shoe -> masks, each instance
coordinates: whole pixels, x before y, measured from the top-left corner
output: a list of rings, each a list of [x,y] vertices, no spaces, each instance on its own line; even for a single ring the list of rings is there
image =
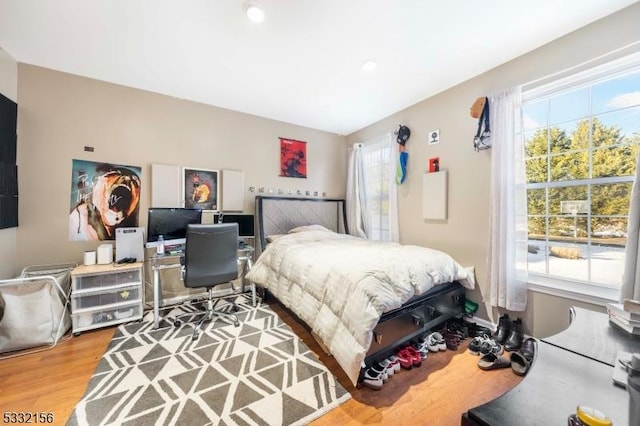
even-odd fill
[[[467,322],[468,332],[470,337],[477,337],[485,335],[490,336],[492,331],[488,328],[477,324],[472,322]]]
[[[429,351],[433,352],[437,352],[440,351],[440,346],[438,341],[434,335],[434,333],[430,333],[432,334],[427,335],[423,342],[425,344]]]
[[[420,355],[421,356],[421,360],[423,360],[427,358],[428,350],[427,346],[424,344],[418,341],[412,341],[411,343],[411,347],[417,351]]]
[[[533,338],[526,338],[528,339],[524,340],[521,346],[519,351],[527,360],[531,362],[533,359],[535,355],[536,344],[536,340]]]
[[[485,339],[480,348],[480,355],[486,355],[492,353],[497,355],[501,355],[504,351],[503,346],[499,344],[492,339],[487,338],[489,339]]]
[[[405,369],[411,369],[413,366],[413,362],[412,355],[405,349],[407,348],[401,348],[396,354],[396,356],[398,360],[401,367]]]
[[[394,372],[398,372],[402,369],[401,368],[400,362],[397,356],[393,355],[390,355],[385,361],[389,362]]]
[[[482,345],[483,345],[488,338],[485,336],[478,336],[473,338],[469,344],[468,349],[471,354],[475,355],[479,355],[481,350]]]
[[[459,335],[449,332],[444,334],[445,344],[446,342],[447,349],[452,350],[457,350],[459,345],[460,341]]]
[[[504,345],[506,350],[510,352],[519,350],[522,344],[524,336],[523,333],[522,321],[519,317],[518,319],[513,321],[512,324],[511,331],[507,340]]]
[[[407,346],[404,348],[411,357],[413,366],[416,367],[420,367],[422,363],[422,359],[420,354],[412,347],[411,346]]]
[[[530,367],[531,363],[521,352],[512,352],[510,355],[510,360],[512,369],[515,374],[522,376],[526,375]]]
[[[493,353],[489,353],[482,356],[479,360],[477,365],[480,369],[485,370],[492,370],[497,369],[508,368],[511,366],[511,362],[505,358],[497,354]]]
[[[432,335],[437,345],[439,351],[444,351],[447,349],[445,340],[441,333],[437,332],[433,332]]]
[[[387,367],[383,364],[376,362],[369,367],[369,371],[371,371],[371,375],[379,375],[383,382],[385,382],[390,379],[389,378],[389,374],[387,371]]]
[[[492,336],[495,341],[500,344],[505,344],[505,343],[509,336],[511,331],[511,322],[509,318],[508,314],[505,314],[500,317],[496,332]]]
[[[363,384],[371,389],[378,390],[382,389],[384,382],[379,374],[377,374],[370,369],[367,369],[364,374],[363,378],[362,383]]]

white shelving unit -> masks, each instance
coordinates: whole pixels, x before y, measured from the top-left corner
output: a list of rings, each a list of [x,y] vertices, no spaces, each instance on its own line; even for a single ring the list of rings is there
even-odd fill
[[[143,315],[144,287],[143,270],[143,262],[136,263],[119,265],[112,264],[102,265],[82,265],[74,269],[71,274],[72,280],[71,310],[72,314],[72,332],[77,336],[80,332],[141,319]]]

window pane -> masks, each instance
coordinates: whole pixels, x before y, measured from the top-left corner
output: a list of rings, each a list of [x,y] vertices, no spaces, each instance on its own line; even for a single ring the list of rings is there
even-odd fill
[[[554,188],[549,188],[549,215],[558,215],[562,214],[571,215],[570,211],[567,207],[567,201],[582,201],[587,200],[587,186],[583,185],[579,186]],[[563,200],[565,207],[564,211],[562,208]]]
[[[525,160],[526,166],[526,171],[527,183],[538,183],[547,181],[547,156],[543,157],[539,157]]]
[[[568,181],[581,179],[585,179],[589,177],[589,162],[588,151],[583,151],[583,152],[564,154],[552,156],[550,160],[551,174],[551,181]]]
[[[550,98],[550,117],[549,124],[555,124],[587,117],[589,113],[589,87],[570,92],[554,97]]]
[[[558,242],[549,245],[549,274],[564,278],[575,279],[584,281],[588,280],[589,265],[588,258],[588,246],[585,244],[562,243]]]
[[[546,238],[547,230],[545,223],[546,223],[545,218],[541,217],[529,216],[529,238],[535,238],[544,240]]]
[[[525,131],[537,129],[543,127],[546,129],[548,109],[548,100],[545,100],[533,103],[523,105],[523,128]]]
[[[640,71],[632,74],[620,77],[594,85],[592,90],[593,102],[593,114],[624,108],[634,105],[640,105]]]
[[[632,187],[632,182],[624,183],[597,185],[593,185],[591,191],[591,213],[594,215],[628,215],[629,211],[630,196]],[[626,232],[626,228],[623,230]]]
[[[547,140],[547,128],[534,131],[524,132],[525,153],[525,157],[531,157],[542,156],[547,155],[547,149],[548,145]]]
[[[623,145],[619,146],[594,150],[592,155],[593,167],[593,178],[623,176],[634,176],[636,172],[636,158],[638,147],[637,145]]]
[[[628,222],[627,218],[592,218],[592,243],[595,245],[610,245],[618,247],[625,248]]]
[[[545,198],[546,190],[544,189],[528,189],[527,192],[527,213],[530,215],[546,215],[546,202]]]
[[[571,217],[549,217],[549,241],[576,242],[585,241],[587,234],[587,219],[584,217],[580,217],[576,215]]]
[[[550,146],[550,150],[552,154],[570,151],[584,150],[589,148],[589,120],[582,120],[580,121],[573,121],[558,125],[550,129],[550,138],[549,142]]]
[[[640,138],[640,107],[604,114],[594,117],[594,122],[593,143],[594,147],[607,146],[619,143],[629,143],[634,141],[637,143]],[[638,97],[640,101],[640,91]]]
[[[547,273],[546,269],[547,251],[547,247],[545,241],[543,240],[530,239],[528,243],[528,271],[532,272],[541,273]]]

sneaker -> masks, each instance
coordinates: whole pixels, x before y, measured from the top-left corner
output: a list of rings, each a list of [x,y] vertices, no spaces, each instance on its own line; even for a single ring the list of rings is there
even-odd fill
[[[401,368],[400,362],[397,356],[393,355],[392,355],[387,358],[387,359],[392,365],[394,372],[398,372],[402,369]]]
[[[413,366],[417,367],[421,367],[422,359],[420,355],[414,348],[410,346],[407,346],[404,348],[411,357]]]
[[[378,363],[381,365],[385,368],[385,372],[389,378],[395,374],[395,369],[393,363],[393,362],[388,359],[383,360]],[[399,368],[399,363],[398,366]]]
[[[430,333],[432,334],[427,335],[424,341],[424,343],[427,347],[429,351],[434,352],[438,352],[440,349],[439,343],[437,339],[435,338],[434,333]]]
[[[384,382],[379,374],[377,374],[370,369],[366,369],[362,382],[366,386],[372,388],[370,389],[378,390],[382,389]]]
[[[503,346],[497,343],[495,340],[487,338],[482,344],[480,348],[480,352],[482,355],[486,355],[490,353],[497,355],[501,355],[504,351]]]
[[[413,366],[413,362],[412,355],[405,349],[407,348],[401,348],[396,354],[398,360],[401,367],[405,369],[411,369]]]
[[[370,371],[372,376],[377,375],[385,382],[387,381],[389,377],[386,366],[380,363],[375,363],[370,366],[371,367],[367,370]]]
[[[484,336],[478,336],[473,338],[469,344],[469,345],[468,349],[471,354],[475,355],[479,355],[481,351],[482,346],[488,338],[486,335],[482,335]]]
[[[446,343],[442,334],[438,332],[433,332],[432,335],[438,347],[439,352],[440,351],[445,351],[447,348]]]
[[[418,341],[412,341],[411,343],[411,347],[417,351],[420,355],[422,360],[426,359],[427,357],[428,352],[428,348],[422,343]]]

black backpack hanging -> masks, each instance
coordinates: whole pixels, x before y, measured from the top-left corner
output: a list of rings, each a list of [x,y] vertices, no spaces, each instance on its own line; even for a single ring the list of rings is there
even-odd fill
[[[478,123],[478,128],[476,134],[474,138],[474,148],[476,152],[487,149],[491,148],[491,142],[490,138],[491,134],[490,126],[489,105],[489,101],[486,97],[484,104]]]

